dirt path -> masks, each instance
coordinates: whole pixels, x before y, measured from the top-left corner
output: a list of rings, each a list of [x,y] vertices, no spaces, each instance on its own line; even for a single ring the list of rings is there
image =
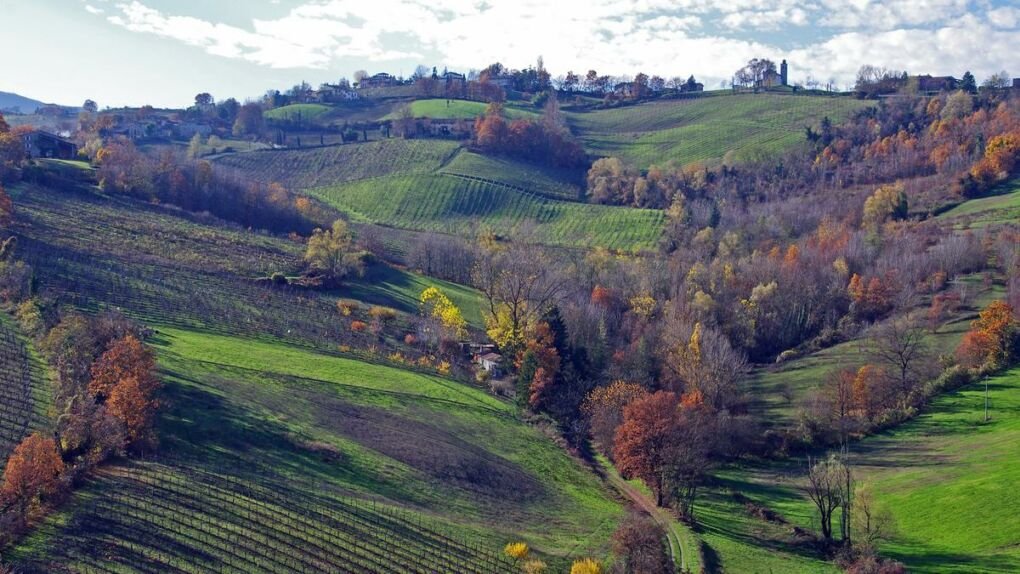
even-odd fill
[[[684,549],[683,545],[684,535],[683,526],[666,510],[657,506],[654,500],[640,490],[623,480],[614,468],[605,465],[604,470],[610,484],[635,505],[650,516],[666,532],[668,549],[673,563],[677,572],[684,572],[695,571],[690,565],[689,556],[696,556],[692,548]]]

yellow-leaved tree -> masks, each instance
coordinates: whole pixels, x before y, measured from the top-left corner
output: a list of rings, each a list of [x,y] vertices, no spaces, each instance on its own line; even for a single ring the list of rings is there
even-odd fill
[[[422,292],[419,299],[420,303],[420,311],[422,316],[433,321],[442,332],[441,336],[449,339],[462,338],[466,336],[466,323],[460,310],[444,293],[435,287],[429,287]]]
[[[338,282],[352,271],[361,272],[361,261],[352,251],[353,239],[346,222],[342,220],[336,220],[329,230],[316,229],[308,241],[306,252],[304,258],[310,267],[322,273],[329,281]]]

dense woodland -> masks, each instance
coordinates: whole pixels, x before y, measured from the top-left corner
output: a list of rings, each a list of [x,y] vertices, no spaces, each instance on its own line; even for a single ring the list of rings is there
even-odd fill
[[[896,95],[842,122],[805,128],[802,144],[776,157],[753,162],[666,164],[640,169],[614,157],[589,157],[562,117],[554,90],[537,118],[508,120],[500,103],[491,103],[464,145],[483,154],[584,172],[585,201],[662,210],[668,219],[658,250],[635,253],[542,247],[524,230],[475,229],[469,237],[422,233],[402,252],[392,249],[392,229],[352,223],[337,210],[277,182],[261,182],[175,149],[144,150],[125,138],[103,137],[102,120],[84,123],[79,137],[100,191],[214,217],[233,225],[288,237],[305,251],[300,275],[264,277],[261,288],[329,291],[376,265],[403,264],[429,276],[469,285],[481,293],[486,338],[508,360],[515,400],[530,423],[551,425],[573,453],[589,461],[597,452],[612,461],[624,477],[643,480],[660,506],[669,507],[688,523],[697,524],[699,495],[718,466],[748,458],[811,457],[808,494],[819,513],[818,551],[854,572],[895,572],[900,567],[877,557],[869,526],[851,536],[851,524],[869,505],[852,486],[845,451],[854,440],[917,416],[934,396],[1012,365],[1020,356],[1020,231],[1016,226],[958,233],[932,218],[949,206],[991,194],[1020,172],[1020,98],[1006,90],[960,90],[932,96]],[[113,312],[86,314],[39,295],[31,267],[19,259],[17,238],[5,233],[0,260],[0,298],[57,373],[55,432],[31,435],[11,454],[0,493],[1,546],[61,500],[102,461],[158,449],[153,429],[159,387],[145,327]],[[863,363],[833,370],[809,399],[798,405],[797,425],[778,429],[757,417],[747,380],[753,367],[786,361],[854,339],[865,342]],[[440,374],[470,378],[458,342],[473,336],[457,306],[439,290],[423,292],[413,329],[392,352],[397,364],[424,355]],[[983,309],[955,353],[940,355],[924,341],[969,295],[955,279],[974,274],[1005,285],[1005,297]],[[613,549],[629,572],[664,572],[660,525],[638,515],[625,519],[613,537]],[[0,180],[72,189],[79,184],[25,160],[17,135],[0,117]],[[340,301],[340,319],[354,333],[400,330],[385,311],[361,317]],[[263,112],[257,103],[223,107],[239,134],[260,133]],[[8,230],[18,210],[0,190],[0,229]],[[531,568],[527,547],[510,547],[505,553]],[[548,84],[542,67],[520,87]],[[368,335],[343,342],[368,347]],[[584,81],[569,74],[569,86]]]

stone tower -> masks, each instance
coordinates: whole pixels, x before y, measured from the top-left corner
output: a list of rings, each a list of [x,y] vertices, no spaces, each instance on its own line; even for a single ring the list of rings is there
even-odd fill
[[[780,70],[780,84],[783,86],[788,86],[788,65],[785,59],[781,61]]]

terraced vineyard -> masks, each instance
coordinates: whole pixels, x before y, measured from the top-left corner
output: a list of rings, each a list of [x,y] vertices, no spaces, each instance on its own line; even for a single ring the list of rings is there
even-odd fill
[[[552,245],[581,247],[599,245],[624,250],[652,249],[662,231],[665,217],[661,211],[596,205],[559,201],[528,193],[499,182],[449,175],[421,175],[417,176],[396,176],[361,181],[350,184],[312,189],[308,193],[350,214],[357,221],[380,223],[414,230],[465,233],[477,225],[489,226],[498,233],[507,233],[533,226],[536,240]]]
[[[615,156],[644,168],[654,163],[664,163],[671,160],[683,165],[699,161],[720,160],[732,149],[736,162],[783,151],[805,140],[805,127],[817,127],[826,115],[835,123],[841,122],[856,110],[874,104],[845,97],[800,96],[771,94],[726,94],[679,100],[660,101],[599,111],[567,113],[568,123],[590,153],[603,156]]]
[[[322,186],[398,173],[420,173],[435,171],[458,150],[458,143],[436,140],[408,140],[393,138],[374,142],[336,146],[305,150],[285,150],[227,155],[217,160],[217,165],[236,169],[246,176],[264,183],[276,182],[295,190]]]
[[[494,181],[518,188],[522,191],[569,201],[577,201],[583,199],[584,192],[582,188],[584,173],[580,171],[575,171],[545,167],[505,158],[492,157],[466,151],[462,151],[440,170],[440,173]]]
[[[9,318],[0,316],[0,468],[2,468],[11,452],[32,430],[45,427],[46,411],[49,401],[49,388],[43,383],[44,376],[27,346],[25,341]]]
[[[285,572],[321,572],[342,573],[381,572],[422,573],[447,572],[491,574],[515,572],[507,558],[478,540],[453,538],[418,514],[341,495],[320,492],[311,486],[271,480],[247,481],[221,471],[213,472],[181,463],[139,462],[107,469],[81,494],[58,547],[45,545],[43,553],[30,551],[16,557],[25,572],[51,572],[53,567],[87,573],[127,570],[202,573],[227,572],[264,573]]]

